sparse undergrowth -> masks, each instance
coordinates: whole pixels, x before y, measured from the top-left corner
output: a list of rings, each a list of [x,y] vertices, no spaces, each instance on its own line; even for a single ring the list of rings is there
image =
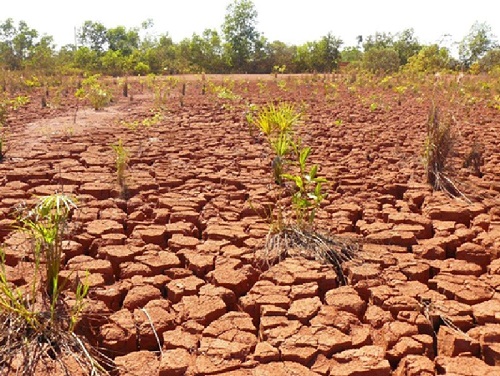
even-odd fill
[[[20,231],[26,232],[30,241],[28,259],[32,261],[34,267],[33,274],[26,277],[27,283],[21,286],[14,285],[9,279],[9,272],[13,267],[6,265],[5,250],[0,251],[0,372],[5,375],[12,374],[32,375],[42,368],[50,364],[55,365],[68,375],[72,367],[79,366],[84,373],[95,375],[107,374],[105,370],[98,362],[96,353],[83,337],[78,336],[74,331],[81,314],[89,287],[85,282],[78,282],[71,303],[64,299],[63,292],[67,287],[66,282],[59,277],[63,255],[62,248],[63,241],[67,234],[69,220],[76,206],[72,198],[63,194],[54,194],[39,199],[37,205],[32,208],[21,207],[18,212],[18,220],[20,224]]]

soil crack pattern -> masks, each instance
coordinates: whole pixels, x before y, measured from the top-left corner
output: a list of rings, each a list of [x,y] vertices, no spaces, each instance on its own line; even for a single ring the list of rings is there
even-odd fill
[[[65,283],[62,293],[66,304],[73,304],[75,287],[83,281],[90,286],[75,331],[107,357],[106,371],[118,376],[145,375],[277,375],[367,375],[387,376],[448,375],[500,375],[500,160],[497,156],[500,111],[490,106],[465,105],[439,98],[442,112],[450,111],[460,128],[456,149],[449,162],[455,186],[462,195],[436,190],[427,183],[422,154],[434,83],[422,82],[420,90],[407,90],[403,96],[382,85],[362,85],[344,75],[284,75],[285,88],[269,76],[205,77],[217,85],[232,87],[236,98],[221,98],[205,89],[201,76],[179,76],[166,96],[159,98],[137,78],[128,79],[128,97],[121,96],[120,85],[109,79],[114,101],[102,110],[94,111],[76,98],[66,98],[58,107],[39,109],[36,91],[31,92],[31,105],[9,117],[9,131],[5,138],[6,154],[0,165],[0,234],[7,280],[18,288],[29,285],[35,270],[27,234],[16,230],[15,209],[35,202],[38,197],[63,192],[74,197],[77,208],[69,220],[68,238],[64,240],[59,279]],[[296,131],[302,147],[311,146],[309,161],[327,181],[322,188],[328,193],[315,212],[314,225],[322,231],[315,235],[288,226],[270,242],[269,229],[279,227],[277,211],[283,204],[290,208],[298,188],[292,179],[277,183],[273,177],[274,155],[262,132],[248,125],[247,116],[255,107],[273,103],[293,103],[304,115]],[[465,161],[475,137],[481,138],[483,157],[473,169]],[[51,372],[41,368],[36,375],[65,374],[51,357]],[[21,371],[14,362],[0,370]],[[369,105],[366,98],[377,98],[377,109]],[[283,168],[300,170],[298,164],[290,163]],[[299,215],[284,213],[285,221]]]

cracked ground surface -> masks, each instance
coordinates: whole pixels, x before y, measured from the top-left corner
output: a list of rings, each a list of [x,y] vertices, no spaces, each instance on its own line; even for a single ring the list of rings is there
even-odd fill
[[[12,208],[21,201],[33,202],[33,197],[63,190],[79,198],[71,235],[66,245],[63,276],[70,278],[87,272],[91,290],[80,330],[115,360],[118,375],[376,375],[380,376],[455,375],[500,375],[500,234],[498,133],[500,129],[500,112],[483,105],[442,104],[455,115],[460,142],[453,160],[460,187],[471,203],[429,189],[420,159],[431,91],[408,92],[402,99],[389,89],[350,85],[341,77],[285,77],[280,85],[270,76],[206,77],[210,82],[228,86],[241,97],[233,101],[202,92],[202,77],[179,77],[163,99],[162,119],[150,126],[125,127],[152,117],[158,104],[152,90],[139,81],[131,81],[128,98],[121,97],[118,84],[110,81],[116,100],[101,112],[85,108],[69,95],[54,106],[40,109],[37,93],[31,93],[31,105],[9,115],[8,156],[0,165],[0,240],[4,242],[10,275],[17,285],[25,283],[27,266],[21,251],[24,240],[10,228]],[[343,265],[348,284],[341,287],[332,268],[317,261],[294,257],[269,266],[259,261],[269,225],[262,210],[275,199],[270,152],[260,135],[249,132],[244,113],[249,103],[260,105],[279,99],[293,102],[307,114],[299,131],[303,144],[313,147],[312,158],[330,182],[329,194],[317,216],[317,225],[329,234],[356,238],[364,244],[359,258]],[[113,152],[110,145],[121,139],[129,152],[126,200],[117,184]],[[478,138],[485,149],[481,178],[460,164],[469,146]],[[183,81],[187,83],[185,96],[181,95]]]

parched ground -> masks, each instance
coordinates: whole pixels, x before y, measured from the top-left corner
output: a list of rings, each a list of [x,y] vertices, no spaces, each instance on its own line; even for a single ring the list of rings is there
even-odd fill
[[[72,95],[56,99],[49,93],[47,108],[41,108],[40,99],[32,93],[30,105],[10,114],[7,157],[0,165],[0,241],[5,243],[10,276],[20,286],[26,279],[27,265],[19,248],[24,239],[11,229],[13,208],[23,201],[33,202],[35,196],[62,191],[76,195],[79,209],[73,218],[71,239],[66,245],[64,277],[90,274],[87,280],[92,286],[80,331],[116,361],[117,375],[255,375],[424,376],[436,375],[487,376],[500,375],[500,162],[499,151],[500,112],[481,103],[460,105],[418,87],[399,96],[393,90],[346,84],[345,77],[249,77],[205,77],[219,85],[231,86],[242,99],[221,99],[208,92],[203,95],[201,76],[178,79],[163,99],[163,119],[157,124],[129,129],[122,124],[151,118],[156,105],[152,90],[139,81],[130,82],[129,97],[123,97],[117,82],[109,82],[115,93],[115,101],[101,112],[77,105]],[[256,132],[250,133],[244,115],[246,103],[261,104],[280,99],[294,103],[307,114],[299,131],[303,144],[313,147],[312,159],[321,165],[320,174],[330,179],[329,195],[318,214],[318,226],[328,233],[356,239],[364,245],[358,259],[344,265],[349,284],[340,287],[333,269],[321,262],[291,257],[270,266],[259,260],[269,225],[262,213],[275,196],[269,148]],[[469,200],[455,199],[428,188],[421,159],[428,111],[432,99],[455,117],[456,153],[452,160],[458,186]],[[121,139],[130,156],[125,199],[117,183],[112,145]],[[473,143],[484,147],[480,177],[462,164]],[[443,93],[457,83],[438,82]]]

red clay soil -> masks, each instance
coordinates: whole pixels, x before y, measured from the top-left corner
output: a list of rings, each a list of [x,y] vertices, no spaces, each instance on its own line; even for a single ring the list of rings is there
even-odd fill
[[[21,285],[26,264],[18,247],[22,240],[10,227],[12,209],[22,201],[63,190],[78,197],[79,211],[74,214],[72,235],[66,246],[64,276],[71,270],[86,273],[92,286],[81,330],[115,361],[118,376],[219,375],[251,376],[312,375],[365,376],[500,375],[500,160],[499,153],[500,111],[485,106],[453,107],[460,141],[454,161],[456,180],[471,203],[432,191],[426,183],[421,154],[431,98],[416,91],[398,98],[391,90],[360,88],[348,90],[345,82],[329,77],[316,81],[310,77],[288,78],[279,85],[270,77],[241,76],[236,79],[233,90],[244,98],[233,102],[202,93],[201,77],[187,79],[186,94],[182,96],[182,76],[165,101],[164,117],[159,124],[132,130],[120,123],[149,118],[155,105],[152,91],[136,80],[130,86],[128,99],[120,95],[118,84],[113,104],[101,111],[78,109],[71,95],[56,106],[41,109],[38,97],[32,93],[30,105],[10,114],[7,157],[0,165],[0,242],[5,242],[10,275]],[[353,236],[364,243],[359,259],[344,265],[349,284],[340,287],[334,272],[327,264],[301,258],[288,258],[267,267],[256,257],[262,254],[269,223],[257,213],[274,199],[270,150],[258,133],[250,135],[244,116],[244,103],[262,104],[281,98],[303,107],[307,116],[300,131],[303,144],[313,147],[312,159],[321,164],[321,174],[331,181],[328,198],[318,214],[318,226],[333,235]],[[129,151],[130,161],[126,178],[128,190],[126,199],[120,197],[111,145],[120,139]],[[475,138],[485,147],[481,178],[460,163]]]

